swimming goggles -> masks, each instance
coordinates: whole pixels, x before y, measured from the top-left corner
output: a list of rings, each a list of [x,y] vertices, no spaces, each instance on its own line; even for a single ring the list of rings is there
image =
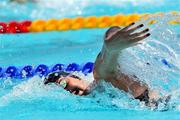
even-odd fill
[[[45,77],[44,82],[45,85],[51,83],[56,83],[56,85],[61,86],[63,88],[65,88],[66,87],[68,83],[67,82],[67,77],[71,77],[81,80],[81,78],[75,75],[72,75],[72,73],[68,73],[63,71],[58,71],[60,72],[54,72],[50,73]]]
[[[58,82],[55,82],[57,86],[59,86],[63,88],[64,90],[66,88],[67,84],[67,77],[69,76],[65,77],[61,76],[63,77],[57,80]],[[60,81],[61,82],[59,82],[59,81]]]

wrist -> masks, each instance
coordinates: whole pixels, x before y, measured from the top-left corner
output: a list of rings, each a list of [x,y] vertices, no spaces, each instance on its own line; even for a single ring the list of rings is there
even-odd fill
[[[118,56],[120,52],[121,51],[114,51],[110,49],[104,44],[101,51],[101,59],[104,60],[108,60],[114,56]]]
[[[111,46],[108,46],[105,42],[103,45],[102,51],[103,50],[108,54],[115,55],[119,54],[121,50],[120,49],[116,49]]]

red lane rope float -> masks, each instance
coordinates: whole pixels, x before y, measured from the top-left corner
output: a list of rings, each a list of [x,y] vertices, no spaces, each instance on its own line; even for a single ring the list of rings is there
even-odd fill
[[[27,21],[25,21],[20,22],[12,21],[8,23],[0,22],[0,33],[25,33],[29,32],[28,26],[29,27],[31,25],[31,21],[26,20]]]
[[[76,30],[84,28],[88,29],[93,28],[104,28],[114,26],[125,26],[131,23],[139,20],[143,18],[146,19],[151,16],[155,16],[157,15],[161,16],[165,14],[163,13],[157,13],[153,14],[132,14],[126,15],[120,14],[112,16],[105,16],[95,17],[97,16],[81,17],[71,18],[55,19],[44,20],[38,19],[40,20],[30,21],[26,20],[21,22],[12,21],[8,23],[0,22],[0,33],[20,33],[35,32],[54,31],[59,31]],[[168,22],[168,24],[180,24],[179,19],[177,20],[173,20]],[[149,20],[148,23],[149,25],[153,24],[157,22],[156,20]],[[171,12],[168,14],[172,14],[177,15],[180,13],[176,12]]]

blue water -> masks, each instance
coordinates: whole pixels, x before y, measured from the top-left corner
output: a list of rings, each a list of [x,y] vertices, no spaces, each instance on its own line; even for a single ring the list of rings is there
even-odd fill
[[[42,83],[42,79],[37,76],[23,81],[21,80],[6,79],[0,80],[0,120],[43,120],[66,119],[92,120],[101,119],[114,120],[118,119],[127,120],[137,119],[142,120],[153,120],[160,119],[165,120],[169,119],[174,120],[180,120],[180,65],[179,61],[180,57],[180,50],[179,25],[174,25],[174,26],[165,24],[166,19],[171,19],[171,16],[166,15],[163,17],[159,17],[153,18],[161,21],[160,23],[149,27],[150,27],[152,36],[145,40],[144,44],[128,49],[124,50],[120,59],[120,62],[125,73],[131,74],[135,74],[142,80],[150,85],[151,89],[158,89],[162,95],[172,94],[172,99],[169,104],[169,110],[163,111],[163,104],[156,110],[152,110],[144,106],[137,100],[132,99],[132,96],[128,95],[106,83],[101,84],[104,89],[102,93],[97,90],[88,96],[81,97],[72,95],[56,86],[44,86]],[[103,35],[107,28],[103,29],[87,29],[75,31],[61,32],[30,33],[26,34],[6,35],[0,35],[0,67],[6,67],[10,65],[21,66],[28,65],[37,65],[43,63],[50,66],[59,63],[67,64],[73,62],[82,64],[88,61],[94,61],[102,46],[103,42]],[[74,17],[80,15],[85,16],[94,15],[98,16],[103,15],[114,15],[118,13],[131,13],[135,12],[140,13],[149,13],[175,11],[180,11],[180,1],[178,0],[172,2],[171,0],[148,0],[145,2],[138,0],[113,0],[109,2],[104,0],[94,1],[89,0],[85,1],[80,0],[76,1],[54,0],[41,0],[36,3],[28,3],[24,4],[10,3],[6,0],[2,0],[0,4],[0,21],[22,20],[27,19],[33,20],[39,18],[47,19],[52,18]],[[89,81],[93,81],[92,74],[85,76],[79,73],[77,73]],[[162,59],[168,60],[169,66],[163,64]],[[145,62],[149,62],[152,66],[146,66]],[[146,21],[142,21],[139,23],[146,23]],[[173,16],[172,19],[174,19],[178,16]]]

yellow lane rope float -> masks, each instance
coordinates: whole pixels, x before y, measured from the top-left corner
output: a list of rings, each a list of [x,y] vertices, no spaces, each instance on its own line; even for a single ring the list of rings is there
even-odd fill
[[[147,19],[152,16],[163,15],[166,13],[156,13],[154,14],[127,14],[129,15],[120,14],[112,16],[98,16],[100,17],[95,16],[83,17],[69,18],[57,19],[41,20],[41,19],[33,21],[26,21],[18,22],[12,21],[14,22],[4,23],[0,22],[0,33],[16,33],[35,32],[54,31],[59,31],[76,30],[86,28],[84,29],[97,28],[104,28],[114,26],[125,26],[133,22],[135,22],[142,19]],[[169,24],[180,24],[180,19],[176,19],[178,20],[172,20],[167,23]],[[149,26],[150,25],[155,23],[159,21],[153,20],[152,19],[148,21]],[[167,14],[178,15],[179,15],[179,12],[170,12]]]

